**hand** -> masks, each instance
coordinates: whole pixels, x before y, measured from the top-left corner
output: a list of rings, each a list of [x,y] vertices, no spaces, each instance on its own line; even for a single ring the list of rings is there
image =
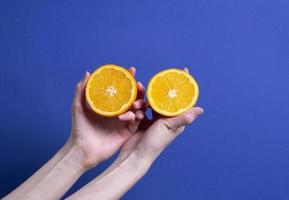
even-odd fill
[[[132,136],[125,143],[122,148],[118,159],[122,160],[131,154],[136,154],[136,158],[140,159],[139,163],[145,161],[150,165],[156,157],[164,150],[167,145],[171,143],[174,139],[184,131],[185,126],[193,122],[197,117],[203,113],[203,109],[199,107],[195,107],[190,109],[182,114],[178,116],[170,118],[160,116],[160,115],[152,110],[153,116],[152,120],[148,120],[146,116],[140,125],[140,129]],[[149,104],[146,104],[147,105],[143,110],[143,114],[146,110]],[[189,74],[188,68],[183,69]]]
[[[90,110],[86,103],[84,91],[86,83],[90,75],[87,71],[82,80],[76,85],[75,94],[72,106],[72,125],[71,134],[68,143],[76,145],[83,155],[84,159],[83,164],[86,169],[94,166],[98,163],[112,156],[134,132],[135,133],[140,123],[144,116],[141,111],[137,110],[141,105],[143,101],[142,99],[144,95],[144,88],[140,82],[137,83],[138,91],[138,96],[136,101],[133,105],[133,110],[114,118],[108,118],[100,116]],[[132,66],[129,70],[134,77],[136,70]]]
[[[120,154],[115,162],[106,170],[102,174],[85,186],[68,198],[69,199],[120,199],[122,195],[128,191],[146,172],[150,167],[153,162],[165,148],[169,144],[179,135],[184,131],[185,126],[193,122],[197,117],[203,113],[203,109],[199,107],[194,107],[178,116],[170,118],[163,117],[154,112],[153,113],[153,118],[150,120],[146,117],[142,120],[138,130],[134,134],[129,137],[122,147]],[[142,106],[142,114],[144,114],[148,106]],[[142,100],[142,104],[139,104],[139,108],[144,104]],[[185,68],[184,70],[188,72]]]
[[[186,125],[190,124],[199,116],[203,113],[203,109],[199,107],[195,107],[178,116],[171,118],[166,118],[155,115],[153,119],[145,121],[145,126],[149,126],[146,129],[138,131],[126,141],[121,150],[120,154],[118,158],[118,162],[126,159],[128,157],[133,155],[135,162],[138,162],[137,166],[142,165],[146,165],[139,168],[147,169],[163,150],[179,135],[184,131]]]

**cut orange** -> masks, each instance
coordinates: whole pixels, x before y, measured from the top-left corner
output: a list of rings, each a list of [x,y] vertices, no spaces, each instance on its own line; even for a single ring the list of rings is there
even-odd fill
[[[176,116],[182,113],[195,105],[197,101],[199,94],[199,88],[197,83],[195,79],[188,73],[182,70],[176,69],[169,69],[160,72],[155,75],[150,81],[148,85],[147,91],[147,95],[148,101],[152,109],[158,113],[165,116]]]
[[[134,78],[128,70],[119,66],[111,64],[107,64],[100,67],[93,72],[87,82],[85,93],[87,102],[92,110],[98,114],[104,116],[111,117],[119,115],[127,111],[131,107],[137,96],[137,86],[136,82]]]

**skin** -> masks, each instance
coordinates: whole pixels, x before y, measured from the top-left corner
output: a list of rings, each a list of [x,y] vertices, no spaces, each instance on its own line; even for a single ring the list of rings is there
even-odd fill
[[[179,135],[184,131],[185,125],[192,123],[197,117],[203,113],[203,109],[196,107],[189,110],[179,116],[171,118],[164,118],[153,112],[153,119],[148,120],[144,113],[149,106],[143,99],[145,91],[141,83],[138,81],[138,97],[131,110],[115,118],[106,118],[98,116],[94,113],[86,106],[84,92],[85,85],[89,77],[88,71],[77,85],[71,111],[72,113],[72,123],[71,134],[65,145],[58,151],[54,157],[26,181],[3,199],[60,199],[81,175],[91,168],[110,157],[120,149],[120,154],[113,164],[99,176],[68,198],[69,199],[118,199],[126,192],[144,175],[161,152]],[[136,71],[133,67],[128,70],[134,75]]]

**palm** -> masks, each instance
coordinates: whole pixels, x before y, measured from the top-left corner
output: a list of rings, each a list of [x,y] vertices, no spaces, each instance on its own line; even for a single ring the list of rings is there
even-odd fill
[[[88,168],[112,156],[133,133],[136,132],[140,119],[131,111],[117,117],[113,118],[108,118],[97,115],[89,109],[86,103],[84,92],[85,85],[89,75],[87,72],[82,81],[77,84],[76,90],[74,99],[72,107],[72,121],[73,121],[71,137],[75,143],[79,146],[85,155]],[[144,94],[144,89],[140,82],[138,84],[138,99],[142,99]],[[129,71],[134,75],[135,73],[135,69],[130,67]],[[134,109],[138,109],[135,106]]]
[[[113,155],[120,147],[132,133],[128,130],[127,126],[127,122],[123,122],[116,118],[112,118],[110,119],[99,116],[93,113],[89,110],[87,108],[83,108],[83,112],[79,113],[76,117],[73,129],[74,133],[80,142],[85,145],[86,153],[89,155],[94,155],[89,159],[94,159],[103,160]],[[98,152],[96,156],[94,152]]]

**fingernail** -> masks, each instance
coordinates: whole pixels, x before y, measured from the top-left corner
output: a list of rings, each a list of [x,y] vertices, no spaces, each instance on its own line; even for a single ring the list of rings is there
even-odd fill
[[[88,72],[86,71],[84,74],[82,79],[85,79],[86,77]]]
[[[195,111],[198,115],[202,115],[204,111],[202,108],[198,107],[197,108],[196,106]]]
[[[136,68],[133,66],[132,66],[128,69],[133,70],[133,74],[134,73],[136,72]]]
[[[184,70],[185,72],[189,73],[189,71],[188,67],[185,67]]]
[[[133,105],[134,108],[137,109],[139,108],[139,106],[138,102],[134,102]]]

